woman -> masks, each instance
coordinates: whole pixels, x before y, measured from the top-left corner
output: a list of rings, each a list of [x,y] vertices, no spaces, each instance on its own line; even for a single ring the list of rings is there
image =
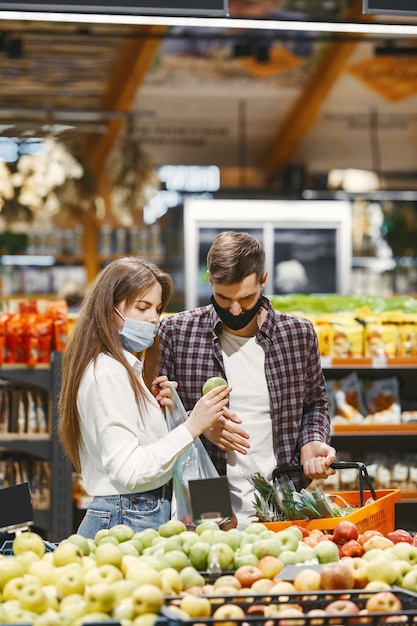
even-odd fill
[[[58,430],[61,442],[76,471],[81,473],[85,489],[93,499],[77,532],[93,539],[98,530],[121,523],[128,524],[136,531],[149,527],[157,528],[171,517],[171,496],[169,483],[176,460],[200,434],[221,418],[230,390],[227,386],[218,387],[200,398],[184,423],[168,433],[163,408],[172,405],[170,384],[166,376],[157,376],[159,362],[158,323],[172,293],[172,278],[155,265],[140,258],[126,257],[111,262],[97,277],[86,296],[63,356]]]

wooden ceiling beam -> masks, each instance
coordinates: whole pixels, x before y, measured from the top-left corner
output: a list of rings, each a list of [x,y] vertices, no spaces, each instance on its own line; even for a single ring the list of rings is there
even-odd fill
[[[289,162],[305,135],[312,125],[322,105],[334,83],[344,68],[357,43],[352,35],[352,40],[343,42],[330,44],[323,56],[316,69],[311,75],[300,96],[291,109],[287,117],[282,124],[259,168],[263,173],[265,184],[270,184],[276,181]],[[354,0],[347,19],[362,19],[362,0]]]
[[[141,37],[133,37],[126,40],[108,85],[107,91],[102,102],[102,110],[125,111],[130,110],[135,97],[152,63],[156,52],[160,45],[161,36],[166,32],[166,27],[152,26],[137,27],[134,32],[139,33]],[[114,119],[109,122],[107,132],[101,137],[94,136],[89,143],[84,157],[89,161],[93,174],[99,178],[103,171],[108,158],[126,122],[124,119]]]

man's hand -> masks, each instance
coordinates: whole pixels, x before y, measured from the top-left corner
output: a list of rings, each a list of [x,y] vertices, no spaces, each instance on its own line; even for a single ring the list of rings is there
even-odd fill
[[[223,408],[223,417],[219,419],[217,423],[202,434],[212,443],[216,445],[223,450],[234,450],[243,454],[247,454],[247,451],[250,447],[248,433],[237,425],[241,423],[241,419],[233,412],[226,408]]]
[[[320,441],[313,441],[306,444],[301,448],[300,457],[304,473],[309,479],[317,479],[326,478],[331,475],[335,474],[335,470],[329,466],[336,461],[336,450],[332,447]]]

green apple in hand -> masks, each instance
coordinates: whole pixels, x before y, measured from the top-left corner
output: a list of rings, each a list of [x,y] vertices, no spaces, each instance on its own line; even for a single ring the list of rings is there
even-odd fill
[[[227,382],[224,378],[215,376],[208,379],[207,379],[202,388],[202,391],[203,395],[204,395],[213,389],[218,386],[226,385],[227,387]]]

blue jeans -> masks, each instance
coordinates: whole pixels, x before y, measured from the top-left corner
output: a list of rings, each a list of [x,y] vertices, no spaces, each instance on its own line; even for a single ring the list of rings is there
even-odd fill
[[[151,492],[109,496],[98,496],[93,498],[78,529],[77,533],[89,538],[94,538],[98,530],[110,528],[118,524],[125,524],[129,526],[136,532],[152,527],[156,529],[171,518],[171,501],[167,499],[160,499]]]

